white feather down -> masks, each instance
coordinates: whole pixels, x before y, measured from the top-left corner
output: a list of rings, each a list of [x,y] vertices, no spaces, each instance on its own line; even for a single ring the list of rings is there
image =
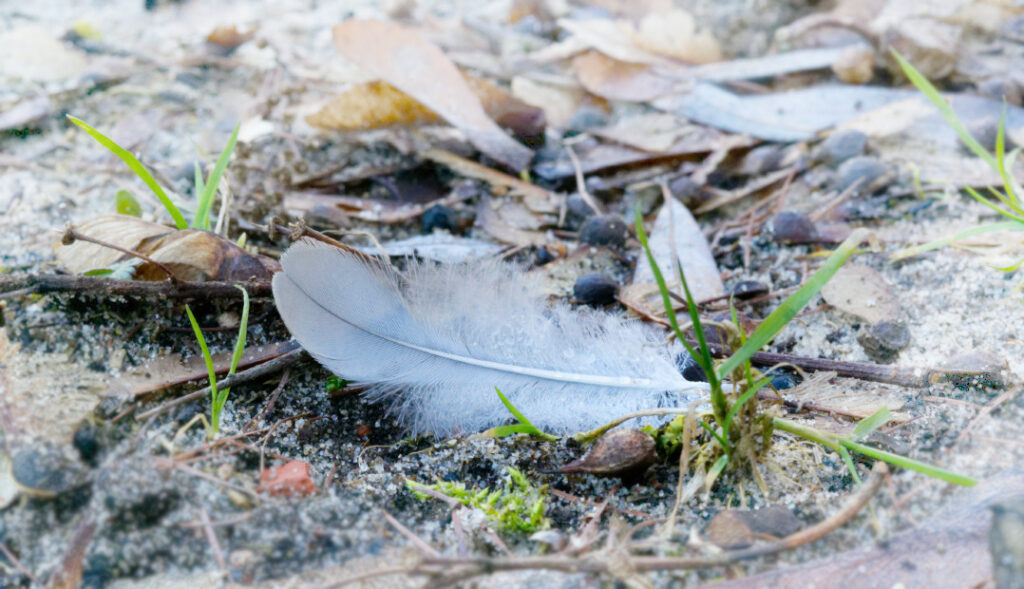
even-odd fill
[[[590,429],[629,412],[656,407],[683,406],[706,395],[706,384],[682,379],[673,360],[682,347],[666,347],[647,326],[599,311],[577,311],[563,304],[548,305],[524,273],[510,265],[492,261],[447,265],[412,263],[404,274],[355,254],[316,242],[305,241],[294,244],[281,259],[283,270],[274,277],[273,288],[277,308],[294,338],[317,360],[340,377],[369,386],[368,399],[391,401],[394,414],[413,431],[442,435],[478,431],[507,421],[511,417],[493,390],[496,386],[538,427],[562,434]]]

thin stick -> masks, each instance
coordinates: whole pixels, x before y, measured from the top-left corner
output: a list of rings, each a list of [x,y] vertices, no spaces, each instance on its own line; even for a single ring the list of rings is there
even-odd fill
[[[238,294],[236,284],[243,284],[253,298],[268,298],[272,296],[270,281],[230,282],[217,281],[205,282],[184,282],[123,280],[114,278],[55,274],[43,275],[24,274],[0,276],[0,299],[14,298],[31,294],[41,294],[67,292],[100,294],[108,296],[152,297],[171,299],[226,298],[237,298]]]
[[[587,190],[581,165],[578,158],[570,145],[566,144],[564,147],[573,165],[576,183],[578,192],[586,204],[593,210],[595,214],[601,215],[604,213],[601,207]]]
[[[423,553],[433,557],[441,557],[439,552],[417,536],[405,526],[399,522],[386,510],[382,510],[382,514],[386,521],[402,535],[408,539]]]
[[[171,282],[177,284],[182,282],[166,265],[147,256],[139,252],[127,249],[111,243],[87,236],[76,231],[73,226],[69,224],[65,229],[61,239],[61,243],[66,246],[73,244],[76,241],[82,241],[91,243],[117,251],[142,260],[155,265],[163,271]]]
[[[19,572],[27,577],[31,582],[34,587],[40,585],[37,579],[19,560],[1,540],[0,542],[0,551],[4,556]]]
[[[218,382],[218,387],[222,389],[251,381],[290,366],[305,356],[306,352],[297,346],[273,359],[248,369],[236,373]],[[175,407],[204,397],[210,394],[211,387],[207,386],[203,388],[174,399],[154,408],[135,416],[135,420],[141,420],[164,413]]]
[[[213,528],[210,517],[204,506],[199,505],[198,509],[200,519],[204,532],[206,538],[214,555],[216,561],[221,571],[226,571],[228,567],[224,557],[222,549],[217,539],[216,534]]]

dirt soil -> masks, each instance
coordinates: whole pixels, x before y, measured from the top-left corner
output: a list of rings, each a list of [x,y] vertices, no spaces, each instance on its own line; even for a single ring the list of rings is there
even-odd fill
[[[232,350],[240,307],[239,296],[181,299],[64,291],[51,294],[3,294],[0,356],[4,453],[0,457],[0,586],[165,587],[313,587],[380,569],[415,566],[424,542],[443,555],[510,557],[551,552],[525,533],[497,532],[481,513],[415,497],[405,482],[460,481],[470,488],[501,487],[511,466],[550,491],[546,515],[563,539],[583,529],[606,500],[598,525],[603,531],[669,516],[680,476],[676,456],[661,459],[637,482],[556,471],[586,451],[564,439],[409,436],[382,404],[367,403],[356,389],[331,386],[330,373],[309,358],[231,390],[216,442],[209,442],[199,417],[210,413],[206,396],[145,419],[139,415],[205,385],[202,364],[183,369],[177,359],[199,354],[183,304],[195,310],[215,354]],[[337,56],[330,27],[352,16],[445,24],[456,16],[498,20],[509,11],[505,2],[221,2],[85,2],[40,1],[0,5],[0,111],[31,102],[41,113],[0,136],[0,275],[58,274],[54,253],[64,226],[113,212],[117,190],[134,193],[147,220],[169,221],[158,201],[123,164],[63,116],[77,116],[135,153],[186,206],[192,206],[193,161],[214,161],[239,120],[243,125],[228,177],[235,202],[227,233],[233,241],[244,233],[251,251],[278,257],[290,243],[288,235],[269,236],[254,226],[297,217],[354,245],[367,246],[366,233],[385,243],[422,233],[422,214],[397,223],[377,223],[304,203],[302,181],[334,168],[355,182],[338,181],[336,194],[391,202],[397,194],[415,205],[459,193],[454,210],[464,236],[508,246],[473,223],[475,204],[490,188],[441,166],[418,167],[421,142],[450,147],[488,165],[450,128],[438,124],[420,133],[381,131],[345,134],[312,128],[304,119],[346,85],[367,78]],[[910,387],[842,377],[819,383],[796,399],[863,414],[886,404],[899,421],[884,428],[884,447],[979,480],[983,490],[1013,473],[1024,456],[1019,424],[1024,423],[1021,274],[996,270],[989,248],[944,248],[896,263],[888,258],[894,249],[1000,219],[947,182],[918,196],[913,169],[878,156],[894,170],[887,187],[843,204],[842,224],[874,228],[884,248],[867,249],[853,259],[883,277],[911,337],[890,365],[921,377],[954,356],[981,349],[996,361],[1000,387],[958,386],[941,379]],[[896,550],[916,537],[943,537],[950,529],[921,527],[946,505],[962,506],[981,527],[971,532],[972,550],[987,543],[988,503],[1006,496],[984,495],[896,467],[868,508],[818,542],[733,565],[637,574],[626,567],[604,575],[526,569],[479,576],[464,587],[598,587],[624,579],[632,586],[686,586],[784,571],[798,564],[840,562],[844,554],[861,549]],[[839,454],[793,436],[779,434],[759,470],[764,489],[747,473],[728,471],[708,494],[699,488],[683,503],[667,556],[718,552],[704,539],[708,521],[727,508],[783,507],[807,527],[832,515],[858,489]],[[799,285],[836,243],[790,244],[776,239],[765,225],[724,236],[712,249],[727,288],[756,280],[775,292]],[[718,35],[726,58],[763,55],[779,27],[825,9],[818,2],[689,2],[696,18]],[[874,362],[858,339],[870,325],[818,297],[774,339],[767,351],[850,362]],[[254,297],[248,328],[249,351],[290,339],[271,296]],[[659,190],[601,190],[601,184],[627,181],[609,173],[589,175],[610,211],[628,218],[639,200],[652,221],[661,203]],[[315,492],[284,497],[259,487],[261,472],[292,461],[307,463]],[[786,210],[813,213],[823,207],[824,166],[808,171],[784,200]],[[587,250],[584,263],[627,281],[642,250],[632,237],[618,253]],[[230,54],[210,47],[205,38],[219,24],[256,31]],[[914,568],[941,567],[927,551],[902,557],[908,586],[926,577]],[[745,206],[737,203],[696,218],[708,237]],[[351,586],[424,586],[428,578],[399,572]],[[853,421],[817,412],[805,419],[822,428],[848,434]],[[962,579],[992,583],[992,567],[985,550]],[[136,382],[170,380],[187,372],[189,382],[133,395]],[[546,252],[527,245],[507,257],[530,269]],[[780,297],[740,307],[757,320],[767,316]],[[578,225],[546,236],[574,250]],[[559,195],[577,190],[571,176],[547,183]],[[826,587],[836,581],[810,567],[804,580]],[[1020,241],[1004,243],[1004,258],[1021,257]],[[736,189],[742,180],[712,177],[720,190]],[[553,280],[553,291],[566,294],[579,270],[567,282]],[[164,373],[151,362],[170,357]],[[407,195],[407,184],[427,193]],[[870,460],[858,465],[866,478]]]

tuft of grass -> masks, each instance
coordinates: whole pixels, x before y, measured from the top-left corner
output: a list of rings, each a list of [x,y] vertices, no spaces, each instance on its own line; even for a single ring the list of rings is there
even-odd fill
[[[236,144],[240,125],[236,125],[227,143],[209,176],[204,180],[199,165],[195,164],[195,193],[197,197],[197,209],[190,226],[185,217],[153,176],[135,156],[112,140],[83,121],[71,115],[66,116],[71,122],[84,130],[98,142],[120,158],[151,190],[171,216],[177,229],[191,228],[206,230],[210,229],[210,214],[220,181],[227,166]],[[134,209],[118,192],[117,202],[118,212],[122,212],[122,207],[128,208],[127,214],[137,215],[142,212],[138,207],[138,203],[134,202]]]
[[[893,254],[890,258],[895,261],[940,248],[970,236],[1004,230],[1024,230],[1024,209],[1020,197],[1020,186],[1007,163],[1016,161],[1020,150],[1014,150],[1008,156],[1005,152],[1005,110],[998,129],[994,154],[990,152],[973,137],[956,114],[950,103],[944,99],[936,87],[898,52],[892,49],[893,55],[909,80],[937,109],[946,122],[955,132],[967,148],[1000,175],[1003,186],[1003,191],[988,186],[989,199],[970,186],[964,186],[965,191],[978,202],[990,208],[1011,221],[984,225],[966,230],[922,245],[904,249]],[[998,269],[1008,272],[1016,271],[1024,262],[1023,258],[1012,265]]]
[[[644,230],[640,211],[638,206],[635,213],[636,233],[648,258],[658,286],[669,322],[675,335],[707,375],[711,391],[711,423],[701,418],[696,422],[709,433],[722,452],[708,471],[708,488],[725,469],[742,448],[756,448],[756,444],[745,443],[757,438],[767,440],[772,430],[786,431],[818,443],[840,453],[855,479],[859,481],[849,452],[853,451],[956,484],[974,485],[974,479],[912,459],[864,445],[858,441],[885,423],[889,419],[888,411],[878,413],[861,422],[852,436],[837,436],[783,418],[767,416],[756,412],[756,404],[750,403],[758,390],[769,383],[769,376],[754,380],[750,358],[781,331],[857,250],[859,246],[870,234],[866,229],[857,229],[834,251],[804,285],[780,304],[747,339],[741,333],[741,347],[716,366],[705,338],[697,308],[689,289],[681,265],[676,262],[698,348],[694,349],[680,329],[668,287],[654,259]],[[728,378],[736,391],[733,395],[726,394],[724,386]],[[746,449],[744,458],[751,462],[756,458]],[[735,428],[737,415],[743,415],[740,426]]]
[[[421,489],[428,489],[452,498],[466,506],[481,510],[489,521],[493,522],[499,531],[510,532],[532,533],[549,527],[550,521],[545,517],[547,497],[547,485],[534,486],[521,471],[510,466],[506,468],[506,475],[503,488],[491,490],[488,486],[480,489],[467,489],[463,482],[441,481],[431,485],[425,485],[406,478],[406,485],[418,499],[425,500],[431,497]]]
[[[212,358],[207,343],[200,327],[190,307],[186,304],[186,312],[207,367],[211,393],[211,399],[210,428],[208,432],[208,438],[213,438],[218,433],[222,409],[226,403],[231,388],[218,390],[216,376]],[[243,308],[239,326],[239,331],[233,351],[228,376],[235,373],[245,347],[247,336],[247,326],[249,311],[249,298],[246,290],[241,285],[235,285],[243,294]]]

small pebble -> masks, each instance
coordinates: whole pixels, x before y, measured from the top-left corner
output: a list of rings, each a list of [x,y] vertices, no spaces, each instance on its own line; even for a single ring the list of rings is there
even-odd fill
[[[989,117],[972,121],[965,123],[966,129],[972,137],[980,143],[984,148],[990,152],[994,152],[997,140],[999,127],[1001,123],[1001,119],[996,117]],[[1008,152],[1016,146],[1009,136],[1004,135],[1004,143],[1005,151]],[[961,148],[968,153],[972,153],[965,143],[960,141]]]
[[[432,206],[425,211],[422,216],[423,232],[428,234],[433,232],[436,229],[442,229],[450,232],[454,232],[457,222],[457,215],[453,209],[445,205],[436,204]]]
[[[834,167],[854,157],[862,155],[865,151],[868,139],[866,134],[857,130],[841,130],[831,134],[821,143],[816,151],[816,158],[823,163]]]
[[[736,173],[743,175],[759,175],[779,169],[783,161],[785,153],[781,147],[776,145],[763,145],[753,149],[744,156],[737,168]]]
[[[859,43],[843,50],[832,66],[832,70],[839,80],[848,84],[865,84],[871,81],[874,73],[875,52],[869,45]]]
[[[846,161],[837,168],[836,190],[842,192],[851,187],[856,182],[860,181],[855,190],[855,194],[866,194],[873,192],[879,188],[878,184],[889,171],[889,167],[872,156],[857,156]]]
[[[589,273],[578,278],[573,289],[573,298],[578,302],[586,305],[595,306],[607,305],[615,302],[619,288],[618,282],[603,273]]]
[[[742,300],[765,294],[769,292],[769,288],[762,283],[757,281],[747,280],[735,284],[729,289],[729,293],[733,295],[738,299]]]
[[[687,175],[683,175],[671,180],[668,185],[670,192],[678,199],[685,204],[691,202],[697,197],[701,190],[701,186]]]
[[[579,229],[587,220],[595,215],[594,210],[590,207],[579,193],[573,193],[568,196],[566,200],[566,220],[567,226],[571,229]]]
[[[792,211],[784,211],[777,214],[772,221],[772,234],[776,242],[785,243],[811,243],[817,239],[817,231],[814,223],[803,213]]]
[[[910,333],[905,323],[899,320],[886,320],[873,324],[865,331],[858,335],[857,341],[865,351],[869,357],[878,362],[890,362],[895,359],[899,352],[906,348],[910,342]]]
[[[579,239],[581,244],[586,244],[604,246],[620,249],[625,245],[628,233],[628,228],[624,220],[619,215],[596,215],[587,219],[580,231]]]
[[[688,353],[680,355],[676,359],[676,365],[684,379],[693,382],[707,382],[707,378],[705,372],[693,358]]]
[[[13,477],[22,492],[35,497],[51,498],[70,491],[83,485],[87,482],[83,469],[76,463],[65,455],[58,447],[46,444],[40,444],[21,448],[11,454]]]
[[[1020,86],[1012,79],[1005,77],[995,77],[982,81],[977,86],[977,93],[982,96],[986,97],[1015,106],[1021,106],[1022,102],[1022,94]]]

